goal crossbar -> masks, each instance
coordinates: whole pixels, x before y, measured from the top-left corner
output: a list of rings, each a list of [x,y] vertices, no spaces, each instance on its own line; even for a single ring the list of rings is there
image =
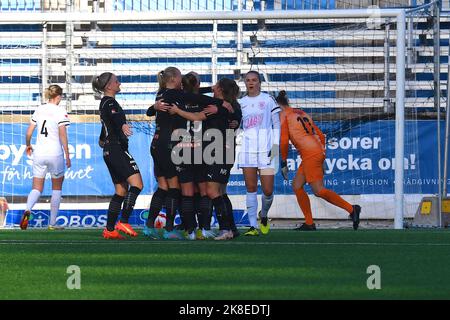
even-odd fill
[[[392,18],[396,20],[396,50],[396,90],[395,153],[395,159],[404,159],[404,115],[405,93],[405,65],[406,9],[378,9],[370,8],[368,9],[324,10],[300,10],[266,11],[222,11],[216,12],[198,11],[194,12],[180,11],[157,11],[135,12],[96,13],[78,12],[1,12],[1,24],[15,23],[19,21],[23,24],[40,23],[78,23],[95,21],[100,22],[143,22],[205,20],[214,21],[235,21],[269,19],[278,19],[282,20],[293,19],[303,19],[307,20],[322,19],[355,19],[359,18],[368,19]],[[404,196],[403,183],[404,174],[403,161],[395,161],[395,208],[394,229],[403,229]]]
[[[247,20],[270,19],[321,19],[344,18],[397,18],[406,12],[402,9],[375,9],[369,8],[367,9],[325,10],[297,10],[263,11],[220,11],[216,12],[206,11],[198,11],[194,12],[182,11],[156,11],[134,12],[97,13],[81,12],[16,12],[10,11],[2,13],[1,23],[8,23],[20,21],[23,23],[34,23],[47,22],[51,23],[71,21],[74,22],[89,22],[93,21],[102,22],[158,21],[208,20]]]

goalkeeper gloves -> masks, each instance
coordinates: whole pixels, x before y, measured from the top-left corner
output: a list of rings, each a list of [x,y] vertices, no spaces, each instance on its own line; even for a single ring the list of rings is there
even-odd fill
[[[281,163],[281,171],[282,175],[285,180],[288,180],[288,172],[287,161],[283,160]]]

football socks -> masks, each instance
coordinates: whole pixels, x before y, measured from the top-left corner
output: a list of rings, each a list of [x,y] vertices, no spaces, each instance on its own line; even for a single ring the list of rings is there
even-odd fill
[[[166,196],[167,196],[167,191],[160,188],[158,188],[153,195],[151,201],[148,216],[146,223],[147,228],[154,228],[154,224],[156,218],[160,212],[164,204]]]
[[[295,190],[294,189],[297,200],[297,201],[303,214],[305,218],[305,223],[308,225],[312,225],[313,223],[310,200],[308,195],[303,188],[299,188]]]
[[[188,233],[192,233],[192,232],[195,228],[195,224],[194,219],[195,221],[194,208],[194,197],[192,196],[182,196],[181,202],[181,206],[182,222],[184,225],[185,229]]]
[[[319,191],[316,195],[322,198],[336,206],[337,206],[345,210],[350,214],[353,212],[353,208],[351,204],[346,201],[336,193],[334,191],[324,188],[323,189]]]
[[[224,196],[220,196],[213,199],[212,202],[216,212],[217,219],[219,223],[219,229],[222,230],[230,230],[227,208],[224,198],[222,197]]]
[[[223,197],[225,201],[227,209],[229,221],[229,224],[232,231],[236,233],[237,229],[234,218],[233,210],[231,201],[226,193],[225,195],[224,193]]]
[[[61,197],[62,191],[60,190],[52,190],[51,203],[50,218],[49,225],[54,226],[56,225],[56,220],[60,205],[61,201]]]
[[[199,228],[209,230],[211,225],[212,213],[212,203],[211,199],[207,196],[203,196],[200,200],[200,209],[199,224]]]
[[[107,219],[107,224],[106,229],[111,232],[115,230],[115,226],[116,222],[121,210],[123,201],[124,201],[125,197],[114,194],[110,202],[108,210]]]
[[[262,202],[261,217],[267,217],[268,213],[269,210],[272,204],[274,197],[272,193],[270,196],[267,196],[263,193],[261,198]]]
[[[36,189],[32,189],[27,198],[26,211],[31,211],[36,202],[38,201],[41,194],[41,192]]]
[[[173,230],[174,226],[174,222],[175,216],[179,206],[180,190],[175,188],[169,188],[165,203],[166,209],[166,224],[165,229],[169,232]]]
[[[127,223],[135,205],[136,200],[141,191],[141,189],[137,187],[133,186],[131,186],[124,200],[122,213],[120,221],[123,223]]]
[[[255,228],[257,227],[257,210],[258,206],[257,197],[257,192],[247,192],[246,197],[246,202],[247,212],[249,220],[251,226]]]

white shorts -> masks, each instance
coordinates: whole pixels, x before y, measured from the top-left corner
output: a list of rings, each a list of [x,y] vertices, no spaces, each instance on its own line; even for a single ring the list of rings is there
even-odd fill
[[[276,160],[279,157],[275,157],[271,162],[267,152],[240,152],[238,156],[238,168],[250,168],[267,169],[271,169],[276,170]]]
[[[33,163],[33,176],[37,178],[45,178],[46,174],[50,173],[52,178],[56,179],[62,177],[64,174],[65,169],[64,160],[64,156],[34,156]]]

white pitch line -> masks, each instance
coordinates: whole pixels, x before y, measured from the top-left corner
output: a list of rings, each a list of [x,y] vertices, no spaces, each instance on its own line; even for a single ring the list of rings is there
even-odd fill
[[[0,245],[46,245],[50,244],[55,245],[83,245],[87,244],[102,245],[118,244],[123,245],[146,244],[160,244],[169,245],[173,244],[180,245],[200,245],[206,243],[213,243],[216,245],[265,245],[263,246],[272,245],[298,245],[302,246],[309,245],[332,245],[336,246],[343,245],[356,246],[354,245],[366,246],[364,245],[373,246],[450,246],[450,243],[383,243],[361,242],[248,242],[226,241],[210,241],[206,242],[200,241],[195,242],[187,241],[172,241],[168,240],[164,241],[153,240],[143,241],[116,241],[96,240],[64,241],[52,240],[46,241],[38,240],[40,241],[26,240],[0,240]]]

